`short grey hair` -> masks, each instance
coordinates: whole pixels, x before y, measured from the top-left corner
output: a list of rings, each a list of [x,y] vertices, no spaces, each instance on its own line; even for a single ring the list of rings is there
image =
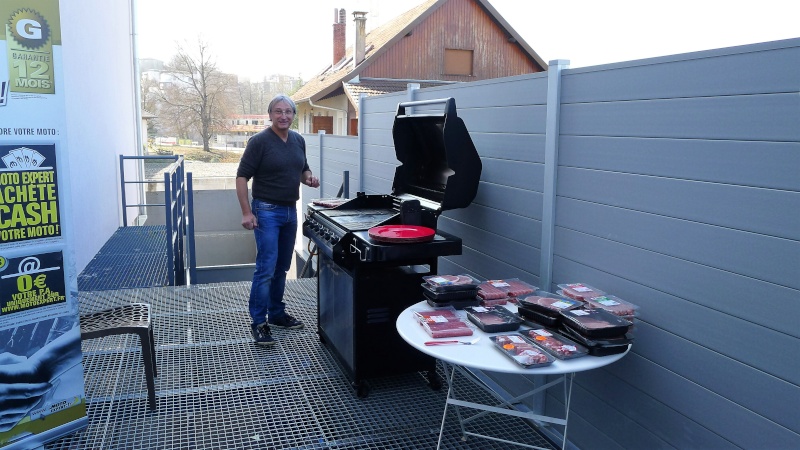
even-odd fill
[[[279,94],[272,99],[268,105],[268,113],[271,113],[274,105],[280,102],[285,102],[289,104],[292,109],[293,113],[297,114],[296,105],[292,99],[287,96],[283,94]]]

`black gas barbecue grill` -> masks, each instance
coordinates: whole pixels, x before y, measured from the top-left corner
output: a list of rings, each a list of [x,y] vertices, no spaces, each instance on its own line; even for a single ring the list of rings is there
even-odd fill
[[[319,251],[318,268],[318,330],[320,338],[332,351],[362,397],[368,395],[369,389],[366,378],[427,370],[431,386],[438,387],[434,359],[414,349],[401,339],[395,328],[396,317],[406,308],[422,299],[422,276],[437,274],[437,257],[461,254],[461,238],[438,230],[429,242],[389,243],[375,241],[368,233],[371,228],[384,225],[419,225],[436,230],[438,217],[443,211],[469,206],[476,194],[482,166],[479,156],[463,122],[456,114],[455,99],[399,103],[392,131],[396,155],[401,164],[396,170],[391,194],[369,195],[359,192],[356,197],[334,208],[326,208],[309,204],[302,233],[315,243]],[[406,114],[406,107],[419,107],[444,103],[443,114]]]

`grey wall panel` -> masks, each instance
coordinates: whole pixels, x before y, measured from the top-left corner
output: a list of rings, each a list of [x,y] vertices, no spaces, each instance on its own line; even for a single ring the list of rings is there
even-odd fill
[[[392,181],[384,178],[368,175],[364,175],[364,187],[363,191],[368,194],[387,194],[391,193]]]
[[[655,254],[631,247],[557,228],[556,233],[563,251],[555,257],[553,279],[560,283],[573,282],[585,282],[629,301],[640,306],[637,319],[655,326],[794,384],[800,384],[800,374],[796,369],[796,361],[785,358],[786,351],[800,345],[800,338],[715,310],[712,306],[727,300],[718,296],[713,291],[709,297],[683,298],[670,292],[669,287],[680,282],[671,278],[671,273],[660,263],[664,259]],[[590,278],[577,278],[582,273],[580,265],[596,270]],[[605,281],[603,274],[612,274],[620,279]],[[709,290],[714,286],[705,286]]]
[[[445,211],[440,219],[447,218],[464,223],[488,233],[497,233],[513,241],[539,248],[541,240],[541,220],[524,217],[519,215],[474,203],[467,208],[449,211]],[[464,244],[470,244],[466,240]]]
[[[363,146],[377,146],[389,148],[392,153],[394,153],[394,143],[391,131],[391,129],[387,130],[383,129],[366,129],[362,137]]]
[[[451,97],[455,98],[458,114],[463,110],[486,107],[487,105],[498,106],[530,105],[535,104],[546,104],[546,98],[547,78],[541,74],[534,74],[473,82],[466,85],[462,83],[418,90],[415,96],[415,100],[428,100]]]
[[[649,440],[650,445],[666,445],[670,448],[697,449],[710,449],[737,448],[734,444],[683,415],[677,413],[672,409],[633,386],[621,380],[608,370],[602,369],[580,373],[576,378],[577,386],[573,395],[574,400],[570,421],[569,437],[579,448],[594,449],[593,438],[594,433],[608,434],[625,442],[625,448],[640,449],[651,448],[650,446],[637,444],[638,439]],[[554,402],[562,412],[563,406],[556,397],[548,397],[548,412]],[[572,422],[573,418],[584,419],[580,421]]]
[[[689,139],[625,138],[586,136],[561,136],[559,144],[559,165],[612,171],[731,184],[778,189],[800,191],[800,142],[721,141]]]
[[[587,282],[640,305],[634,352],[607,368],[578,375],[569,439],[580,448],[686,448],[789,448],[798,441],[799,420],[791,409],[800,400],[800,376],[791,357],[800,342],[800,313],[796,307],[800,294],[800,178],[800,104],[796,93],[800,83],[800,39],[591,67],[565,70],[562,79],[552,282]],[[538,286],[543,198],[545,103],[548,72],[534,75],[451,85],[414,91],[415,100],[453,97],[485,165],[476,200],[469,208],[444,213],[438,224],[464,239],[462,254],[439,258],[440,273],[467,273],[482,279],[519,278]],[[366,99],[361,114],[364,178],[367,193],[390,193],[395,164],[391,129],[397,104],[410,98],[407,92]],[[548,411],[565,407],[548,394]],[[340,163],[348,163],[343,149],[330,155]]]
[[[663,308],[682,307],[679,302],[669,306],[656,304],[650,289],[657,291],[656,298],[666,295],[665,302],[671,303],[670,295],[676,298],[685,299],[712,310],[716,309],[730,315],[763,323],[765,327],[800,339],[800,331],[797,326],[799,313],[785,305],[795,305],[800,297],[800,291],[782,286],[670,257],[657,253],[617,244],[574,232],[564,231],[565,235],[572,236],[574,241],[591,241],[601,253],[597,257],[580,254],[573,255],[572,260],[557,256],[554,263],[554,279],[559,283],[576,282],[582,279],[590,284],[597,283],[597,287],[641,306],[640,313],[644,318]],[[761,299],[773,299],[770,304],[781,304],[786,306],[777,309],[752,307],[743,308],[731,308],[730,303],[744,304],[750,298],[755,305],[761,305]],[[660,320],[657,313],[649,321]]]
[[[688,220],[794,240],[800,240],[800,205],[800,195],[794,192],[648,176],[571,168],[559,168],[558,173],[558,196],[573,198]]]
[[[364,161],[375,161],[395,165],[400,165],[393,147],[380,146],[365,144],[363,151],[363,157]]]
[[[797,91],[799,76],[796,68],[800,62],[800,47],[784,47],[785,43],[770,47],[733,49],[726,52],[704,53],[684,57],[618,64],[612,67],[601,66],[590,69],[565,69],[562,83],[562,103],[600,102],[660,98],[724,96]]]
[[[390,164],[379,161],[371,160],[366,160],[363,162],[364,178],[368,174],[373,178],[382,178],[388,182],[389,188],[386,192],[387,193],[391,192],[391,185],[393,181],[397,164]]]
[[[671,371],[640,357],[634,353],[607,367],[609,372],[620,378],[704,427],[740,447],[758,449],[796,449],[800,438],[797,434],[775,424],[698,385],[688,382]],[[678,448],[691,448],[687,445]]]
[[[690,381],[706,388],[796,433],[800,433],[800,415],[796,414],[796,405],[800,405],[800,392],[795,385],[763,373],[734,360],[647,323],[641,323],[636,330],[636,353],[652,361],[656,364],[666,367]],[[777,403],[770,400],[779,397],[782,401]],[[720,378],[720,372],[727,375]]]
[[[545,136],[542,134],[521,134],[499,133],[484,133],[470,132],[473,143],[483,159],[489,158],[502,159],[513,161],[521,161],[535,163],[544,163],[544,152]]]
[[[523,270],[512,264],[513,260],[512,255],[502,255],[504,259],[499,259],[476,251],[468,247],[464,246],[462,249],[462,255],[440,258],[440,273],[469,273],[481,280],[517,278],[539,287],[539,278],[538,274]],[[461,270],[452,271],[446,269],[447,265],[445,261],[462,268]]]
[[[511,160],[482,158],[482,167],[481,180],[484,182],[503,185],[523,189],[529,189],[541,193],[543,190],[544,168],[543,164],[537,164]]]
[[[488,106],[484,108],[469,110],[461,110],[458,114],[463,120],[468,130],[472,133],[534,133],[541,134],[545,132],[546,105],[528,105],[526,106]]]
[[[493,233],[487,232],[459,222],[443,219],[439,219],[438,228],[444,231],[460,237],[463,244],[478,252],[504,261],[522,270],[538,274],[540,253],[538,248],[515,241]]]
[[[561,104],[561,114],[560,131],[562,135],[625,136],[693,139],[755,140],[797,142],[800,138],[800,127],[798,121],[800,110],[797,92],[780,94],[690,98],[599,103]]]
[[[788,280],[791,288],[800,289],[800,241],[796,241],[710,225],[622,208],[613,207],[564,197],[559,202],[556,218],[556,225],[568,227],[581,232],[616,241],[673,257],[779,284]],[[758,300],[764,311],[752,313],[763,318],[762,325],[772,321],[770,311],[786,305],[766,299]],[[754,299],[733,297],[728,305],[731,309],[750,316]]]
[[[581,448],[594,449],[593,441],[596,433],[614,437],[617,443],[624,448],[635,449],[674,449],[663,437],[647,428],[636,420],[630,420],[631,416],[639,418],[645,406],[656,407],[650,414],[661,411],[664,407],[653,402],[637,403],[634,409],[621,409],[619,403],[625,403],[626,397],[637,392],[626,384],[609,376],[605,378],[606,383],[601,392],[587,391],[581,385],[575,386],[571,402],[570,419],[584,411],[594,411],[589,415],[585,416],[584,420],[592,424],[587,433],[569,426],[568,437]],[[563,415],[564,407],[557,403],[564,401],[558,395],[548,398],[548,413]],[[595,370],[590,372],[577,374],[578,378],[593,378]],[[560,408],[550,408],[555,402]],[[668,417],[665,413],[656,417]],[[670,424],[666,423],[664,428],[670,428]]]
[[[481,182],[473,204],[494,208],[503,211],[525,217],[541,220],[541,215],[542,197],[540,193],[527,190],[486,183]]]

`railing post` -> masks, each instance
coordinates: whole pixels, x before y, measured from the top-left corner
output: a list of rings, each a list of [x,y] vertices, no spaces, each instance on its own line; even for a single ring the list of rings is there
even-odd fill
[[[540,285],[547,291],[551,291],[554,244],[555,209],[556,205],[556,179],[558,164],[558,148],[560,111],[561,81],[562,71],[570,66],[568,60],[554,60],[549,62],[548,77],[545,137],[545,154],[543,199],[540,266]]]
[[[168,285],[175,286],[174,265],[173,242],[173,231],[171,207],[171,192],[170,173],[164,173],[165,191],[165,205],[166,239],[167,264],[168,274]]]
[[[119,155],[120,174],[121,186],[122,215],[123,223],[123,227],[128,227],[127,216],[127,208],[126,193],[125,180],[124,159],[124,155]]]
[[[187,189],[188,195],[187,199],[188,233],[188,242],[187,246],[188,250],[189,268],[189,277],[186,284],[189,285],[196,279],[196,265],[195,242],[194,212],[193,197],[193,191],[192,172],[186,174],[187,176]]]

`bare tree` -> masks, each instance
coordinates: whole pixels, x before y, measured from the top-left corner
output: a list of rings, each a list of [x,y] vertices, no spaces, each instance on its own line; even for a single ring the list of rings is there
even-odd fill
[[[162,80],[161,87],[158,91],[160,108],[158,112],[161,124],[169,122],[181,138],[190,138],[193,131],[202,141],[204,151],[210,151],[210,142],[214,134],[226,131],[229,127],[227,119],[235,109],[235,95],[237,88],[237,77],[219,72],[208,44],[198,37],[196,52],[192,52],[178,44],[177,53],[165,67],[165,73],[169,76],[167,81]]]

